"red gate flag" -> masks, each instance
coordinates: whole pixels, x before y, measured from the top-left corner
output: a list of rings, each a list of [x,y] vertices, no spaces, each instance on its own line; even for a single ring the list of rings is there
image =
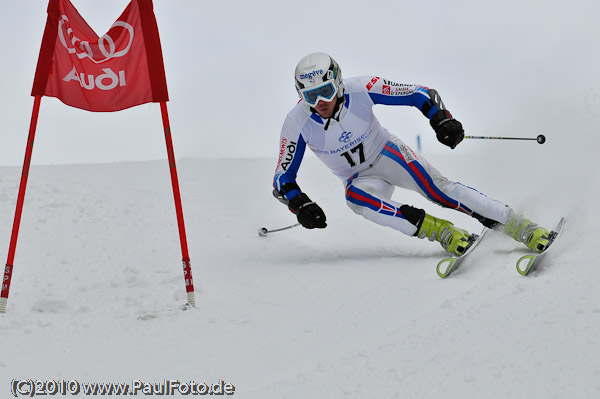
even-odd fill
[[[64,104],[90,111],[105,112],[117,111],[149,102],[159,102],[161,110],[182,252],[183,270],[189,305],[195,306],[195,295],[173,147],[166,103],[168,96],[159,36],[151,0],[131,0],[126,9],[104,36],[98,37],[68,0],[49,0],[47,20],[39,56],[32,92],[34,102],[10,243],[6,265],[0,287],[0,313],[5,313],[13,270],[15,254],[32,154],[41,99],[44,95],[59,98]]]
[[[168,101],[168,95],[159,35],[153,8],[152,0],[132,0],[122,14],[104,36],[98,37],[73,6],[69,0],[49,0],[47,21],[41,47],[31,96],[48,96],[57,98],[67,105],[91,111],[104,112],[117,111],[149,102],[161,102]]]

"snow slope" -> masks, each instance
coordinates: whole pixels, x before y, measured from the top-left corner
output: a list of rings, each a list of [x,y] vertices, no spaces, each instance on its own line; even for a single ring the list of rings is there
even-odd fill
[[[0,397],[8,397],[13,378],[77,380],[81,382],[158,382],[168,379],[212,383],[222,379],[234,385],[237,398],[600,398],[600,306],[596,198],[600,190],[592,159],[597,139],[576,154],[565,149],[575,136],[548,136],[548,144],[495,142],[464,143],[472,151],[449,150],[427,156],[446,176],[477,188],[550,228],[564,215],[568,221],[557,251],[542,270],[527,278],[518,275],[513,265],[525,247],[493,231],[455,275],[443,281],[437,277],[434,266],[443,253],[442,247],[367,222],[345,207],[341,183],[312,156],[307,156],[298,183],[324,208],[330,226],[318,232],[297,228],[262,238],[256,233],[260,227],[276,228],[295,223],[294,217],[269,194],[275,159],[178,160],[178,166],[198,308],[181,311],[186,297],[180,265],[181,256],[167,161],[84,165],[34,166],[31,170],[7,313],[0,316]],[[0,243],[8,247],[21,168],[0,167]],[[468,216],[440,208],[411,193],[396,191],[395,199],[420,206],[473,232],[481,227]]]

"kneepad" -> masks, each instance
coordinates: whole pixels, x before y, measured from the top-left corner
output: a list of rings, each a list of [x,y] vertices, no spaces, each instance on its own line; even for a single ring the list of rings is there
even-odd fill
[[[400,211],[406,220],[417,227],[419,229],[425,217],[426,212],[422,209],[417,208],[407,205],[403,205],[400,207]]]
[[[475,214],[471,215],[475,218],[486,227],[490,229],[493,229],[500,225],[500,223],[492,219],[487,218],[480,215]]]

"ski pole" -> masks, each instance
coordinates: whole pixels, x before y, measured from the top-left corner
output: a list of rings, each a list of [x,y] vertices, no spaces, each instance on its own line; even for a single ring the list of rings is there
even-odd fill
[[[540,144],[544,144],[546,140],[545,136],[543,135],[539,135],[535,138],[513,137],[502,137],[480,136],[464,136],[465,139],[472,139],[503,140],[534,140],[538,142]]]
[[[274,229],[270,230],[264,227],[260,228],[258,233],[260,237],[265,237],[270,233],[277,232],[289,229],[296,227],[300,225],[300,223],[297,223],[292,225],[277,229]]]
[[[262,237],[266,237],[268,233],[283,231],[289,229],[296,227],[300,225],[300,223],[297,223],[292,225],[277,229],[274,229],[270,230],[265,227],[260,228],[258,234]],[[287,206],[289,202],[285,197],[276,190],[272,190],[272,194],[276,199],[282,203]]]

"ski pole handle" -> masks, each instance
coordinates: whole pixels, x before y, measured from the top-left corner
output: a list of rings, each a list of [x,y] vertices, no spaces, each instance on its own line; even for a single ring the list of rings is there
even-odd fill
[[[513,137],[504,137],[482,136],[464,136],[465,139],[476,139],[497,140],[534,140],[538,142],[540,144],[544,144],[546,140],[545,136],[543,135],[539,135],[535,138]]]

